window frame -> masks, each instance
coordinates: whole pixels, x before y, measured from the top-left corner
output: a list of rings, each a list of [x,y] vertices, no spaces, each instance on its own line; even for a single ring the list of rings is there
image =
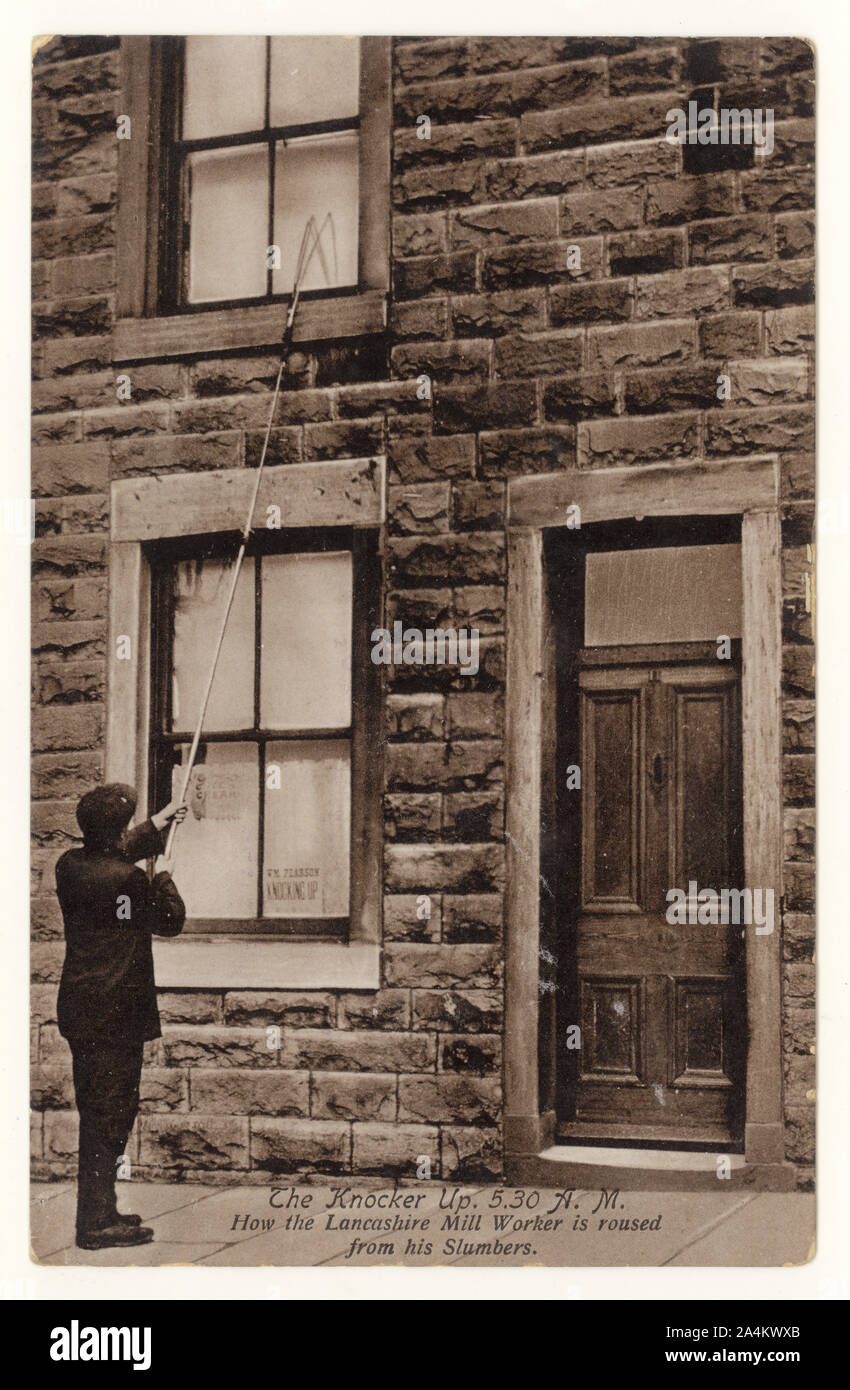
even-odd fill
[[[265,789],[265,754],[259,760],[258,853],[257,914],[244,918],[187,918],[184,931],[191,934],[227,934],[346,941],[356,875],[354,850],[363,833],[362,818],[367,809],[362,799],[355,798],[355,771],[359,781],[368,756],[368,712],[362,700],[355,704],[355,692],[362,683],[360,669],[369,659],[369,614],[378,608],[370,553],[374,548],[374,536],[347,528],[311,528],[300,530],[261,530],[254,533],[245,555],[259,561],[254,578],[255,611],[260,606],[262,557],[269,555],[345,551],[352,555],[352,581],[350,669],[352,698],[350,722],[341,728],[263,729],[259,720],[258,664],[262,651],[262,630],[259,624],[254,632],[254,725],[251,729],[213,733],[200,743],[244,742],[263,750],[269,742],[346,741],[350,751],[349,914],[333,917],[264,916],[261,911]],[[170,799],[171,791],[165,780],[164,764],[168,749],[191,741],[193,730],[169,730],[172,621],[174,605],[167,578],[174,564],[190,558],[233,558],[238,539],[221,532],[155,543],[148,550],[151,575],[151,609],[150,714],[148,734],[149,813]]]
[[[182,71],[179,55],[182,38],[126,36],[121,40],[122,114],[131,117],[130,139],[118,139],[117,285],[113,360],[132,361],[273,345],[281,338],[284,295],[262,300],[186,305],[178,311],[167,287],[176,285],[177,217],[179,202],[174,184],[174,159],[170,157],[176,102],[173,97],[175,62]],[[391,95],[390,39],[383,36],[363,36],[360,40],[360,94],[358,284],[356,291],[313,291],[304,297],[295,323],[295,341],[315,341],[383,332],[386,325],[386,304],[389,286]]]
[[[382,670],[370,661],[357,664],[352,702],[364,710],[365,748],[362,766],[352,768],[352,822],[361,828],[360,840],[353,848],[348,941],[261,936],[249,941],[244,935],[223,933],[156,939],[153,944],[157,980],[160,988],[252,988],[373,990],[379,987],[382,913],[383,796]],[[250,469],[114,480],[110,492],[109,605],[108,647],[111,652],[126,651],[128,659],[107,660],[105,780],[128,782],[137,788],[140,806],[147,806],[151,643],[151,543],[170,537],[240,531],[253,485]],[[256,515],[273,501],[280,506],[290,529],[351,527],[364,550],[364,586],[357,589],[376,598],[365,614],[370,627],[382,625],[382,531],[386,516],[386,459],[377,457],[274,466],[265,470]]]
[[[229,297],[193,302],[188,296],[189,249],[187,244],[190,231],[187,167],[193,153],[264,147],[268,158],[267,209],[267,245],[274,245],[274,216],[277,145],[302,136],[356,133],[360,150],[360,108],[364,95],[361,87],[356,114],[349,117],[282,126],[270,126],[271,36],[265,36],[264,126],[255,130],[205,137],[187,138],[181,134],[185,96],[186,38],[163,39],[167,64],[171,67],[174,96],[163,108],[164,131],[161,187],[166,191],[169,216],[166,235],[160,226],[160,269],[157,305],[159,314],[194,313],[288,302],[290,291],[273,291],[274,270],[267,264],[265,294],[246,297]],[[359,283],[303,292],[304,302],[321,297],[338,297],[358,293]],[[362,276],[358,227],[358,282]],[[359,189],[357,206],[362,207],[363,197]]]

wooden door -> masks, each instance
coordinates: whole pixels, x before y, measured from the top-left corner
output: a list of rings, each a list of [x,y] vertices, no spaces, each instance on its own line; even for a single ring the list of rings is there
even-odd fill
[[[667,890],[741,887],[741,817],[739,677],[736,669],[715,659],[690,662],[647,659],[647,647],[630,662],[628,648],[610,654],[586,653],[579,660],[581,771],[580,895],[573,927],[574,979],[581,1040],[568,1135],[577,1139],[727,1144],[737,1139],[742,1117],[743,1002],[739,969],[744,926],[669,922]]]

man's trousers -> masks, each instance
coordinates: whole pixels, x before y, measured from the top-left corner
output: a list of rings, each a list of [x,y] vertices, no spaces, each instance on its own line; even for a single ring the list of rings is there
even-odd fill
[[[86,1233],[113,1223],[117,1214],[114,1187],[118,1166],[137,1115],[143,1050],[142,1042],[72,1039],[73,1077],[80,1123],[77,1210],[77,1233]]]

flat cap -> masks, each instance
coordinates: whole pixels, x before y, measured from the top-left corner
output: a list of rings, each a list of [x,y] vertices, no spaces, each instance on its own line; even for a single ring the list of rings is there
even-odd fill
[[[101,841],[116,837],[126,828],[135,810],[137,799],[135,790],[127,784],[113,783],[98,787],[84,794],[76,807],[76,818],[86,841]]]

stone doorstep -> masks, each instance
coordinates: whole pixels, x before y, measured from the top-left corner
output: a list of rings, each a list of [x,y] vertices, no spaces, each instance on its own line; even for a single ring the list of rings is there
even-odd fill
[[[718,1191],[721,1184],[725,1190],[746,1189],[762,1192],[794,1192],[796,1188],[796,1170],[789,1164],[749,1164],[743,1155],[730,1155],[730,1178],[721,1180],[716,1175],[717,1153],[566,1145],[555,1144],[536,1154],[507,1154],[505,1161],[508,1180],[518,1185],[539,1187],[618,1188],[625,1191],[696,1192]]]

